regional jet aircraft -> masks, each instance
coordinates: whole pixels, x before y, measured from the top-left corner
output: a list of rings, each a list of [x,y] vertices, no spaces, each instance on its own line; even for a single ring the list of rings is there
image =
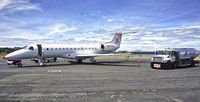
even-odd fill
[[[122,35],[122,33],[115,33],[115,35],[111,42],[104,43],[100,44],[89,45],[83,44],[85,45],[80,45],[62,44],[33,44],[26,46],[22,49],[15,51],[3,57],[5,59],[7,59],[7,63],[8,65],[13,64],[19,66],[17,67],[22,67],[21,59],[28,59],[37,58],[40,65],[43,66],[44,64],[44,59],[47,58],[60,58],[75,59],[78,63],[82,63],[82,60],[89,59],[91,63],[95,63],[96,62],[94,58],[95,57],[105,55],[113,55],[111,53],[118,49],[120,46]]]

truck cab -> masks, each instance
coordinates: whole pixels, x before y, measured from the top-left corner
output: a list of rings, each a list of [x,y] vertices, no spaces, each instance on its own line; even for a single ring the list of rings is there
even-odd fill
[[[181,66],[195,66],[194,60],[193,59],[198,56],[197,52],[198,51],[192,48],[176,48],[168,49],[170,48],[163,50],[159,50],[155,52],[155,57],[154,55],[152,59],[151,60],[151,67],[154,68],[175,68]]]

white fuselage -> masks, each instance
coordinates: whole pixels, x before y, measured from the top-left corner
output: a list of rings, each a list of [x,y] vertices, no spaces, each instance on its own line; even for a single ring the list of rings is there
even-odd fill
[[[105,48],[103,50],[100,46],[100,44],[90,45],[78,45],[60,44],[41,44],[42,48],[42,57],[47,58],[51,58],[55,57],[62,58],[76,59],[77,57],[77,55],[83,55],[100,54],[107,54],[112,52],[119,48],[117,45],[113,44],[105,44]],[[5,55],[6,59],[11,60],[19,60],[24,59],[37,58],[38,56],[38,49],[37,44],[32,44],[27,46],[22,49],[11,53],[6,56]],[[82,57],[82,59],[88,58],[86,57]]]

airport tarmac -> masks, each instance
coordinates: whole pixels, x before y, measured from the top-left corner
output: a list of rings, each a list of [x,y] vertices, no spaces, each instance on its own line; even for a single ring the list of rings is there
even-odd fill
[[[64,60],[60,60],[56,63],[47,63],[47,67],[40,67],[35,63],[28,60],[23,61],[24,67],[20,68],[13,66],[8,66],[3,59],[0,59],[0,102],[199,102],[200,98],[200,66],[187,68],[180,68],[169,70],[159,70],[150,68],[150,64],[148,60],[143,60],[139,67],[136,60],[130,60],[129,59],[127,63],[124,59],[112,59],[107,60],[99,59],[97,60],[98,64],[91,64],[87,61],[83,64],[70,63]]]

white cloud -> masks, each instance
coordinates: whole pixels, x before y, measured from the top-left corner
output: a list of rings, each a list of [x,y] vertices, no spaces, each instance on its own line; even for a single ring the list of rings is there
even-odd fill
[[[41,43],[43,38],[44,39],[48,39],[52,38],[54,40],[46,42],[49,43],[59,43],[62,41],[65,43],[77,43],[81,44],[84,43],[90,44],[110,41],[113,37],[115,32],[122,31],[122,32],[131,31],[135,31],[138,33],[130,34],[124,34],[122,38],[122,42],[121,47],[119,50],[127,50],[131,51],[136,50],[146,50],[150,51],[167,48],[168,47],[193,47],[199,49],[200,41],[199,43],[200,38],[197,32],[200,31],[196,26],[188,29],[182,27],[175,29],[158,31],[154,31],[147,26],[137,25],[128,26],[120,25],[109,25],[105,27],[102,27],[98,28],[98,27],[82,29],[78,29],[78,27],[67,24],[54,22],[50,24],[45,24],[41,26],[41,25],[33,29],[34,28],[21,28],[17,26],[12,26],[12,23],[6,25],[5,21],[4,23],[0,23],[0,30],[1,32],[0,37],[9,38],[20,38],[29,39],[29,41],[25,41],[21,39],[16,39],[20,42],[14,42],[16,46],[19,45],[23,45],[33,43]],[[11,40],[7,40],[6,42],[4,39],[4,42],[0,42],[0,45],[8,45],[13,46]],[[182,32],[187,32],[187,35],[181,36]],[[22,24],[19,26],[26,26],[26,24]],[[67,32],[67,36],[65,35]],[[74,40],[69,40],[72,39]]]
[[[141,37],[141,40],[148,41],[148,40],[161,41],[165,41],[169,39],[170,38],[164,37]]]
[[[106,22],[112,22],[116,20],[111,18],[106,20],[108,21]]]
[[[0,5],[0,10],[2,10],[6,8],[6,6],[7,6],[13,2],[10,0],[1,0]]]
[[[138,43],[142,44],[154,44],[156,42],[150,41],[143,41]]]
[[[181,30],[177,30],[171,31],[177,35],[182,35],[191,34],[193,32],[189,29],[179,29]]]
[[[77,28],[73,26],[71,27],[70,27],[65,24],[55,24],[54,26],[50,28],[51,30],[48,34],[48,36],[55,35],[53,34],[58,34],[67,33],[68,32],[77,30]]]
[[[192,24],[194,25],[184,26],[187,28],[195,28],[200,29],[200,24]]]
[[[45,38],[45,36],[37,34],[37,32],[35,32],[28,30],[24,29],[12,28],[13,29],[5,32],[2,32],[0,36],[0,37],[5,38],[17,38],[32,39],[41,39]]]
[[[32,39],[42,39],[46,37],[43,35],[39,35],[41,34],[37,31],[39,30],[36,30],[26,29],[22,27],[22,28],[19,26],[26,26],[26,24],[22,24],[18,23],[16,25],[16,22],[9,23],[2,21],[0,23],[0,32],[1,30],[0,37],[3,38],[17,38]],[[20,23],[20,20],[19,21]]]
[[[131,31],[138,30],[143,30],[147,28],[144,26],[131,26],[127,28],[129,29],[127,30],[133,30]]]
[[[0,3],[0,11],[7,11],[7,13],[10,12],[17,11],[32,10],[41,10],[41,7],[40,9],[39,4],[32,3],[28,0],[1,0]]]
[[[145,33],[145,34],[150,35],[152,34],[152,32],[148,31],[146,32]]]

